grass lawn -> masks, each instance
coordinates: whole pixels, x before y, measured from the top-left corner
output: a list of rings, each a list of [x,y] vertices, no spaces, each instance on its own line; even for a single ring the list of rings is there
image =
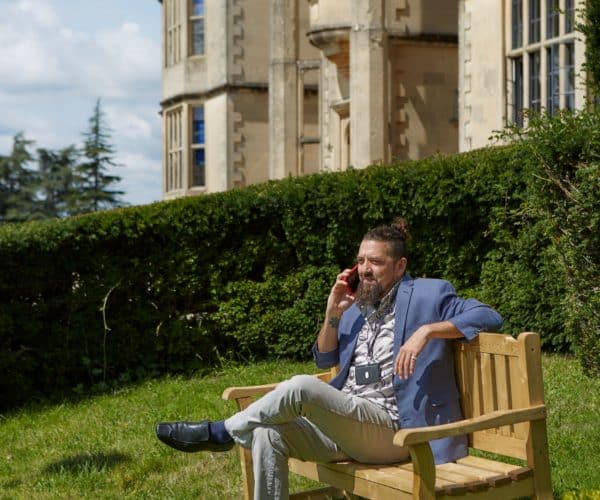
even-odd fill
[[[293,363],[280,361],[247,366],[230,366],[208,377],[190,379],[169,377],[77,402],[44,407],[30,407],[15,413],[0,416],[0,499],[78,499],[82,498],[199,499],[240,498],[241,484],[237,448],[222,454],[183,454],[161,444],[154,436],[154,423],[163,420],[218,418],[232,414],[234,404],[220,399],[223,388],[234,385],[250,385],[280,380],[293,374],[315,372],[312,363]],[[556,498],[600,498],[600,380],[586,379],[575,360],[557,356],[543,356],[544,369],[553,485]],[[292,488],[307,484],[303,480],[291,477]]]

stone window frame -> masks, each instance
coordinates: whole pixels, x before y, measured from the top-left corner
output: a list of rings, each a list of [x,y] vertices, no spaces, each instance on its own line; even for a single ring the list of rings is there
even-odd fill
[[[192,57],[202,57],[205,55],[206,45],[206,25],[205,21],[206,11],[205,13],[206,6],[204,0],[188,0],[188,9],[189,14],[188,18],[189,46],[189,55]],[[196,40],[197,33],[196,28],[197,26],[201,26],[201,40]],[[196,6],[200,6],[200,12],[196,13]],[[197,41],[201,44],[200,48],[196,46]]]
[[[183,124],[184,122],[184,105],[178,105],[165,111],[165,163],[166,167],[165,172],[165,192],[178,191],[183,188],[184,136]]]
[[[182,35],[181,16],[181,4],[180,0],[164,0],[163,7],[165,11],[164,21],[165,41],[165,67],[173,66],[181,61],[181,39]]]
[[[577,6],[577,0],[558,0],[558,12],[549,12],[548,8],[555,4],[556,0],[539,0],[540,12],[539,41],[530,42],[531,19],[530,12],[534,0],[519,1],[515,0],[505,0],[508,16],[506,39],[508,48],[505,57],[507,84],[506,108],[507,122],[523,126],[523,111],[530,108],[540,112],[541,108],[553,114],[560,109],[572,109],[575,104],[575,42],[577,35],[575,30],[574,13]],[[558,20],[558,35],[549,38],[549,22]],[[539,55],[539,75],[534,75],[531,71],[536,58],[531,56],[536,53]],[[516,5],[521,8],[520,16],[513,22]],[[539,84],[539,96],[530,86]],[[553,64],[552,55],[556,55],[554,62],[558,61],[558,69]],[[522,42],[519,46],[513,47],[515,40]],[[550,94],[554,86],[557,90],[554,95]]]
[[[167,67],[173,66],[179,63],[182,57],[181,43],[182,35],[181,10],[181,4],[180,0],[164,0],[163,6],[164,10],[164,38],[165,42],[164,47],[164,66]]]

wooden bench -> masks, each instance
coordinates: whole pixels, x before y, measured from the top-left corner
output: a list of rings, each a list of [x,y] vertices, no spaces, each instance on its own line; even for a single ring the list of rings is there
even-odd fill
[[[409,447],[411,461],[388,465],[370,465],[353,462],[313,463],[290,459],[289,465],[292,472],[332,486],[329,488],[291,495],[291,498],[328,498],[335,491],[351,498],[355,496],[376,499],[403,498],[482,498],[505,499],[521,497],[552,498],[546,427],[546,409],[544,403],[539,336],[533,333],[521,333],[517,339],[503,334],[481,333],[478,339],[470,343],[455,342],[455,362],[464,420],[437,426],[401,429],[394,437],[394,444]],[[429,442],[433,439],[467,433],[471,450],[489,452],[484,459],[478,451],[452,463],[435,466]],[[227,388],[222,398],[235,401],[242,410],[254,399],[273,389],[274,385]],[[240,448],[244,499],[253,499],[253,480],[251,451]],[[327,382],[334,375],[334,371],[316,375]]]

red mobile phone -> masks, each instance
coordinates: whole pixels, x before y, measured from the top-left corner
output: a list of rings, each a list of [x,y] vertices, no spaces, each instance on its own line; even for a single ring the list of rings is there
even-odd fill
[[[350,273],[345,279],[349,289],[352,293],[355,293],[359,284],[358,264],[355,264]]]

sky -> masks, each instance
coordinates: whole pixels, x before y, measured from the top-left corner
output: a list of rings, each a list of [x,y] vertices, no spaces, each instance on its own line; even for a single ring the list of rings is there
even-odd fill
[[[10,154],[14,135],[22,131],[26,138],[35,141],[34,148],[61,149],[73,144],[80,147],[98,98],[105,115],[105,123],[111,130],[110,142],[115,148],[115,162],[119,165],[110,172],[122,178],[117,188],[125,192],[122,199],[132,206],[161,200],[161,120],[159,115],[161,95],[161,24],[160,3],[156,0],[0,0],[0,154]]]

